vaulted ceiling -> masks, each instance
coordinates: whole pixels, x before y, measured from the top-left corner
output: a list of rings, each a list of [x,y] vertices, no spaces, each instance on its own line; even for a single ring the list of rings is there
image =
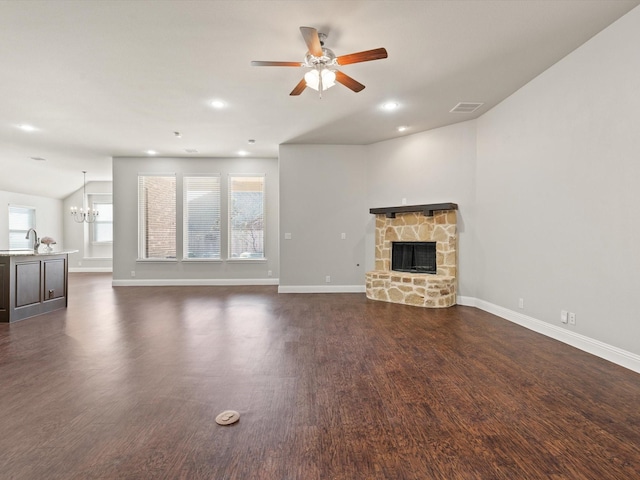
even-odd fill
[[[634,7],[640,0],[388,1],[379,0],[263,1],[254,0],[168,1],[32,1],[0,1],[0,190],[62,198],[82,186],[82,170],[88,170],[87,181],[111,179],[111,156],[143,156],[152,149],[160,156],[223,157],[237,156],[240,150],[253,157],[276,157],[281,143],[368,144],[466,120],[481,115]],[[358,94],[339,84],[325,92],[322,99],[308,87],[299,97],[288,95],[305,73],[301,67],[251,67],[251,60],[302,61],[307,50],[298,27],[311,26],[328,35],[325,45],[339,55],[385,46],[388,59],[343,66],[341,70],[367,86]],[[473,114],[449,113],[458,102],[481,102],[485,104]],[[380,107],[386,101],[395,101],[399,107],[390,113]],[[221,110],[211,107],[212,100],[225,102]],[[32,125],[35,131],[22,131],[17,125]],[[396,129],[403,124],[409,128],[400,134]]]

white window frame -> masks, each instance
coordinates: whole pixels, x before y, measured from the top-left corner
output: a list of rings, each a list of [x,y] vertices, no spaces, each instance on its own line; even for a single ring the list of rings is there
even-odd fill
[[[29,206],[12,204],[8,204],[8,234],[9,250],[15,250],[19,249],[24,250],[31,250],[33,247],[33,240],[25,238],[26,234],[30,228],[36,229],[36,208]],[[12,213],[12,209],[19,209],[28,211],[30,213],[29,226],[25,229],[12,228],[11,221]],[[17,243],[12,242],[12,233],[19,233],[20,235],[19,240],[23,240]],[[19,212],[13,212],[17,214]]]
[[[228,174],[228,180],[227,185],[228,189],[227,196],[228,200],[227,217],[227,250],[228,260],[234,262],[263,262],[267,261],[266,254],[266,197],[267,185],[265,173],[241,173],[239,174]],[[232,185],[233,179],[242,177],[251,178],[262,178],[262,257],[249,257],[233,256],[232,251],[234,247],[232,240],[233,230],[232,226],[233,214],[233,210]]]
[[[112,194],[88,194],[89,199],[88,200],[89,208],[95,209],[99,211],[99,206],[97,209],[95,205],[101,205],[108,204],[112,206],[112,218],[109,222],[104,220],[104,216],[98,215],[93,223],[90,224],[90,242],[94,245],[109,245],[113,243],[113,207]],[[97,235],[96,233],[98,225],[112,224],[112,239],[109,241],[101,241],[96,239]]]

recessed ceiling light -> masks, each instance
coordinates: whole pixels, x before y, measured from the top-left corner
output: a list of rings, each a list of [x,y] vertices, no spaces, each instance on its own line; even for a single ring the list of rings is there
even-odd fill
[[[20,124],[16,126],[24,131],[31,132],[32,132],[37,130],[37,128],[27,124]]]
[[[148,155],[157,155],[158,152],[154,150],[147,150],[145,153]]]
[[[246,156],[250,153],[249,152],[242,150],[240,151],[238,151],[237,154],[241,156]]]
[[[396,102],[390,101],[383,104],[382,103],[382,108],[385,110],[392,111],[390,110],[395,110],[400,105]]]
[[[46,159],[41,157],[30,157],[32,160],[37,161],[46,161]]]
[[[225,103],[223,101],[219,100],[214,100],[210,103],[213,108],[220,109],[224,107],[225,105]]]
[[[410,127],[406,126],[400,126],[396,128],[398,132],[403,132],[407,130]]]

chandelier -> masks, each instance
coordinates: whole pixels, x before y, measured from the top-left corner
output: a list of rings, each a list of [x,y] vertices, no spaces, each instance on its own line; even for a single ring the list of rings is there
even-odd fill
[[[95,222],[99,213],[96,209],[92,209],[85,206],[86,194],[86,171],[83,171],[84,180],[83,187],[83,197],[82,202],[83,206],[79,209],[76,207],[71,207],[70,211],[71,215],[75,222],[80,223],[86,222],[87,223],[91,223]]]

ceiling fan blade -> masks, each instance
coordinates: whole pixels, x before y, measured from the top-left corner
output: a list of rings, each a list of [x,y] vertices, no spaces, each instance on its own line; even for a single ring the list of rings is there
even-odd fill
[[[253,66],[281,66],[294,67],[298,67],[302,66],[302,62],[292,62],[270,61],[252,61],[251,64]]]
[[[335,71],[336,77],[336,81],[342,84],[356,93],[359,92],[365,88],[365,86],[357,81],[351,77],[341,72],[342,71]]]
[[[317,29],[310,27],[300,27],[301,32],[309,51],[313,56],[318,57],[322,57],[322,46],[321,46],[318,34]]]
[[[306,82],[304,78],[303,78],[290,93],[291,96],[296,96],[301,94],[306,87]]]
[[[345,65],[381,59],[387,58],[387,52],[385,48],[379,48],[371,50],[364,51],[340,56],[336,59],[339,65]]]

